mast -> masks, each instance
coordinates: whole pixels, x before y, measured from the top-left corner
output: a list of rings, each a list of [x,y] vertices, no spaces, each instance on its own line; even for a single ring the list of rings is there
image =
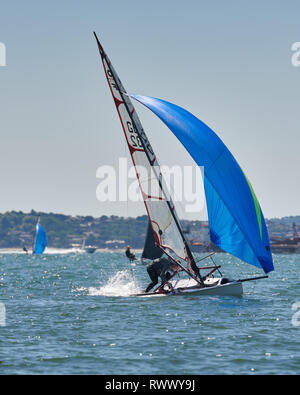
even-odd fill
[[[297,230],[296,224],[294,221],[293,226],[293,237],[294,239],[298,239],[299,237]]]
[[[190,273],[194,279],[193,273],[199,276],[201,283],[202,281],[200,274],[189,246],[186,240],[177,216],[174,205],[170,197],[166,193],[161,172],[157,173],[159,167],[158,162],[150,143],[145,133],[132,103],[111,63],[99,41],[97,36],[94,31],[95,40],[96,39],[107,79],[120,119],[136,172],[145,205],[156,243],[164,250],[168,249],[175,253],[179,258],[183,259],[187,262]],[[146,166],[153,171],[158,185],[158,195],[149,194],[144,191],[145,180],[142,179],[141,175],[137,169],[137,165]],[[150,177],[146,180],[149,184]],[[159,207],[157,203],[161,203]],[[168,254],[173,260],[173,257]]]

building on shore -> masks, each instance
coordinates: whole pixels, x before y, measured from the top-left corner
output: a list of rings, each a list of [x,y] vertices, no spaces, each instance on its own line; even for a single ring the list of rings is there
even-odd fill
[[[292,226],[293,228],[293,233],[292,237],[288,238],[270,237],[270,242],[272,253],[295,253],[299,252],[300,254],[300,239],[299,235],[297,231],[296,223],[294,222]]]

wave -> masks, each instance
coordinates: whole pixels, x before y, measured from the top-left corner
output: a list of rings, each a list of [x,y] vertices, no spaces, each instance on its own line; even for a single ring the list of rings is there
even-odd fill
[[[138,284],[136,279],[131,272],[126,270],[122,270],[124,271],[119,271],[109,278],[108,282],[104,285],[98,288],[96,287],[90,287],[87,289],[88,295],[97,296],[101,295],[102,296],[122,296],[124,297],[129,296],[132,294],[141,292],[141,289]]]

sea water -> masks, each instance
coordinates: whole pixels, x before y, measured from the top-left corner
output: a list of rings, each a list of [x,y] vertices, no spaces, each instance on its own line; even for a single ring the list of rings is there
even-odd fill
[[[0,254],[0,374],[54,374],[147,375],[164,374],[168,375],[205,374],[300,374],[300,292],[299,281],[300,255],[274,255],[275,271],[269,274],[269,279],[244,282],[244,296],[169,296],[141,298],[128,296],[144,290],[150,280],[147,275],[146,266],[140,263],[130,264],[123,253],[97,252],[93,254],[46,254],[39,256],[20,254]],[[226,254],[215,254],[214,260],[221,268],[223,275],[237,279],[254,276],[263,275],[261,271]]]

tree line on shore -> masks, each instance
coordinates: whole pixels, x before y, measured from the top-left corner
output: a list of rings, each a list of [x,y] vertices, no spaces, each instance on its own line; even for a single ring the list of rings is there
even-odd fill
[[[23,246],[30,247],[33,241],[35,226],[38,214],[40,214],[41,222],[47,233],[48,243],[48,247],[61,248],[69,248],[76,244],[81,244],[84,239],[86,244],[89,244],[101,248],[108,247],[111,241],[122,241],[124,245],[130,244],[134,248],[142,248],[145,240],[149,218],[145,215],[134,218],[128,218],[116,216],[102,216],[98,217],[86,216],[71,216],[62,214],[50,213],[41,213],[31,210],[30,214],[19,211],[12,211],[0,214],[0,248],[22,248]],[[281,218],[273,218],[266,221],[270,233],[282,237],[287,237],[292,230],[292,223],[295,222],[300,229],[300,216],[292,216]],[[192,221],[184,220],[182,222],[183,228],[188,229],[193,239],[200,235],[202,221]]]

